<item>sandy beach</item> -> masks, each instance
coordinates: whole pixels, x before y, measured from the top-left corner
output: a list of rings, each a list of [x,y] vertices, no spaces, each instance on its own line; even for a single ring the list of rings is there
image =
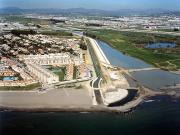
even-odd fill
[[[147,89],[145,96],[144,94],[137,97],[132,101],[122,106],[116,107],[108,107],[104,105],[93,105],[92,100],[93,102],[92,97],[89,91],[84,89],[81,89],[66,88],[62,89],[56,89],[49,91],[46,93],[39,93],[35,91],[33,92],[10,92],[0,91],[0,111],[19,111],[40,112],[109,112],[122,113],[131,111],[134,108],[142,102],[143,102],[146,97],[158,95],[162,95],[162,93],[153,92],[148,90]]]
[[[48,91],[45,93],[39,93],[38,91],[26,92],[17,91],[13,92],[4,91],[0,91],[0,105],[1,107],[14,108],[25,108],[29,109],[38,108],[60,108],[73,107],[77,108],[84,107],[88,107],[92,106],[92,100],[89,91],[85,89],[64,88],[63,88],[61,89],[56,89]]]

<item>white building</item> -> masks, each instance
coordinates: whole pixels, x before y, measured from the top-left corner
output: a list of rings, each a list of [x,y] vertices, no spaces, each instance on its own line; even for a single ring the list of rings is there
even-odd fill
[[[23,58],[26,64],[27,63],[28,63],[40,65],[66,65],[73,63],[76,65],[79,65],[84,62],[83,61],[81,58],[77,57],[72,57],[67,53],[57,53],[57,54],[41,55],[27,55],[23,57],[25,58]]]
[[[71,57],[70,54],[66,53],[56,53],[58,54],[40,55],[29,55],[23,56],[23,59],[27,65],[27,66],[31,73],[38,77],[39,81],[45,84],[50,84],[59,82],[59,76],[44,68],[40,65],[45,65],[62,66],[66,66],[67,69],[66,80],[71,80],[73,79],[73,75],[74,67],[73,65],[79,66],[80,65],[83,63],[83,59],[78,56]]]
[[[31,63],[27,64],[27,66],[30,71],[31,72],[36,76],[37,76],[40,81],[45,84],[50,84],[59,82],[59,76],[51,72],[39,65],[33,64],[29,64]]]

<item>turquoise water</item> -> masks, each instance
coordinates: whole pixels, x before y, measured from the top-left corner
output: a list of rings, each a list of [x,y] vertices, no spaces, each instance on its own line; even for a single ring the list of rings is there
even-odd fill
[[[3,81],[13,81],[18,79],[15,77],[5,77],[4,76]]]
[[[175,43],[163,42],[161,43],[154,43],[146,45],[145,48],[157,49],[160,48],[175,48],[176,46],[176,44]]]
[[[180,99],[177,99],[166,96],[159,97],[154,97],[149,99],[138,107],[132,112],[127,114],[101,113],[59,113],[55,112],[43,113],[13,112],[0,112],[0,134],[3,135],[180,135]]]

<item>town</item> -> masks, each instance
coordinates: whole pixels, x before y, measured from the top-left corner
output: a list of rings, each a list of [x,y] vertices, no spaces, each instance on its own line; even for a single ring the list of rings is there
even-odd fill
[[[87,68],[86,63],[86,55],[85,50],[80,49],[81,39],[79,38],[72,38],[72,39],[52,37],[45,35],[24,35],[18,36],[11,34],[6,34],[1,36],[1,41],[0,39],[1,44],[1,86],[12,86],[16,87],[21,86],[27,86],[36,84],[40,83],[47,84],[57,83],[61,81],[70,81],[74,79],[78,79],[91,78],[91,71]]]
[[[0,135],[91,135],[180,135],[180,23],[180,0],[49,0],[0,0]]]
[[[160,69],[167,70],[179,74],[179,60],[177,55],[179,48],[179,37],[180,18],[177,16],[168,16],[164,15],[159,17],[147,16],[97,17],[93,16],[78,16],[74,17],[70,16],[33,14],[18,15],[1,16],[0,29],[1,33],[0,40],[0,91],[7,91],[22,92],[21,99],[26,99],[27,104],[31,107],[42,106],[46,103],[48,108],[51,106],[57,108],[62,108],[65,106],[66,110],[70,107],[88,109],[92,107],[96,109],[100,109],[120,111],[128,111],[135,107],[142,102],[145,97],[162,94],[164,92],[157,92],[152,89],[168,89],[167,84],[157,85],[159,87],[153,87],[148,83],[144,85],[133,73],[146,72],[162,72],[167,76],[169,75]],[[5,104],[11,103],[15,95],[9,92]],[[163,51],[170,55],[167,59],[155,58],[154,55],[164,55]],[[179,80],[174,87],[174,82],[171,78],[169,86],[174,90],[179,87]],[[13,105],[20,108],[26,107],[16,100]],[[157,48],[150,47],[152,42],[159,42]],[[110,46],[117,47],[122,54],[113,50]],[[130,56],[139,58],[143,55],[144,62]],[[179,78],[179,75],[173,75],[173,78]],[[34,94],[29,96],[26,92],[31,92]],[[174,35],[164,38],[164,35]],[[116,104],[124,104],[121,106],[116,106]],[[142,35],[145,38],[139,39]],[[146,77],[147,83],[149,78]],[[140,53],[132,53],[136,51]],[[129,44],[132,42],[133,46]],[[129,47],[131,49],[125,49]],[[146,52],[147,58],[145,56]]]

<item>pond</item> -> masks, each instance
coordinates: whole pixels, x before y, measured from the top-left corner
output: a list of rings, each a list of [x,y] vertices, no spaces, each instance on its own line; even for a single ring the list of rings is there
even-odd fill
[[[175,48],[176,46],[176,44],[171,42],[162,42],[158,43],[154,43],[146,45],[145,48],[155,49],[162,48]]]

